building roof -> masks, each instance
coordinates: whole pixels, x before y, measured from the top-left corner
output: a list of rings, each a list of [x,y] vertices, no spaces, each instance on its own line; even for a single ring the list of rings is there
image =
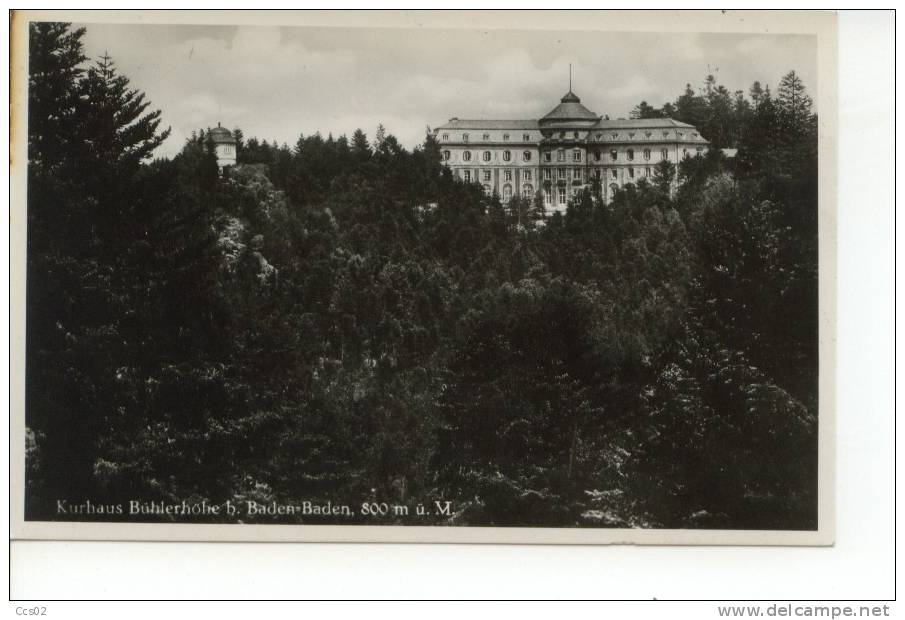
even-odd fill
[[[511,119],[468,119],[452,118],[446,123],[437,127],[437,131],[448,130],[541,130],[574,128],[584,130],[639,130],[650,129],[671,130],[683,128],[696,131],[695,126],[669,118],[625,119],[610,120],[602,118],[581,104],[580,98],[570,90],[561,99],[559,104],[545,116],[540,119],[515,120]]]
[[[552,110],[538,121],[543,125],[550,123],[569,121],[597,121],[600,117],[581,104],[579,97],[570,90],[568,93],[561,98],[561,102]]]
[[[537,130],[539,127],[537,119],[521,120],[500,120],[478,119],[466,119],[452,118],[447,123],[440,126],[436,129],[514,129]]]
[[[669,118],[650,118],[646,119],[629,119],[607,120],[600,120],[595,127],[603,129],[619,129],[623,128],[627,129],[668,128],[687,128],[694,129],[694,126]]]
[[[222,127],[218,123],[218,127],[209,130],[208,134],[214,143],[228,143],[233,144],[236,142],[232,132]]]

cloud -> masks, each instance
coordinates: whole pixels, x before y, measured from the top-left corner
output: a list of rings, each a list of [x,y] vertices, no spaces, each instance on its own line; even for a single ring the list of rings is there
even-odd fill
[[[379,122],[410,148],[422,142],[426,125],[436,126],[450,118],[538,118],[554,107],[568,88],[569,63],[573,65],[574,89],[593,112],[624,118],[642,98],[655,106],[676,99],[687,82],[700,85],[710,66],[719,68],[718,79],[731,89],[747,89],[754,80],[774,84],[792,67],[799,71],[809,88],[817,84],[815,42],[807,37],[644,33],[389,30],[383,29],[130,25],[89,25],[85,40],[88,53],[95,57],[107,49],[134,87],[146,92],[152,105],[162,110],[163,126],[172,125],[173,133],[159,154],[175,155],[191,131],[218,124],[242,128],[246,135],[293,144],[301,133],[348,134],[360,127],[371,135]]]

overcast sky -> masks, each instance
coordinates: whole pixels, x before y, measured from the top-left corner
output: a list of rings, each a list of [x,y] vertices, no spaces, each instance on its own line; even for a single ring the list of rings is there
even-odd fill
[[[548,112],[568,89],[568,64],[573,64],[573,89],[591,111],[614,118],[626,117],[641,99],[657,106],[675,99],[689,82],[697,89],[709,71],[731,91],[746,90],[755,79],[774,88],[789,69],[797,70],[812,97],[817,93],[816,37],[804,35],[754,35],[720,34],[358,29],[295,27],[240,27],[86,24],[85,49],[92,58],[109,51],[120,71],[162,111],[163,126],[172,126],[172,135],[157,154],[173,156],[193,129],[215,126],[219,122],[229,128],[241,127],[246,135],[293,144],[300,134],[350,134],[359,126],[371,137],[380,122],[409,149],[422,141],[426,126],[437,127],[451,118],[537,118]]]

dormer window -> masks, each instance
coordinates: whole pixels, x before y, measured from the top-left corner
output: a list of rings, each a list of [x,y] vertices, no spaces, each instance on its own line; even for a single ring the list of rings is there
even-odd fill
[[[448,161],[450,158],[451,154],[449,150],[444,150],[443,153],[443,157],[445,161]]]
[[[490,134],[488,133],[484,133],[482,139],[486,141],[489,140],[490,140]]]
[[[668,131],[664,131],[662,134],[664,138],[667,138],[669,136],[669,132]]]
[[[618,137],[618,133],[614,132],[613,134],[612,132],[612,137],[615,141]]]
[[[503,139],[504,141],[508,141],[510,137],[511,136],[507,133],[503,134]]]
[[[603,137],[603,135],[599,133],[596,136],[596,140],[599,141],[601,141]]]
[[[650,131],[646,131],[645,134],[646,137],[649,138],[652,136],[652,132]]]
[[[448,141],[449,139],[449,135],[448,133],[444,133],[443,135],[442,133],[442,140],[444,141]]]
[[[523,141],[527,142],[530,141],[530,134],[523,134],[523,138],[522,136]]]
[[[630,139],[633,139],[635,135],[635,133],[633,132],[631,132],[628,134]]]
[[[579,133],[580,132],[576,131],[572,133],[574,134],[573,135],[574,139],[578,139],[579,137]]]
[[[462,136],[462,141],[464,142],[468,142],[469,140],[469,134],[467,133],[463,133]]]

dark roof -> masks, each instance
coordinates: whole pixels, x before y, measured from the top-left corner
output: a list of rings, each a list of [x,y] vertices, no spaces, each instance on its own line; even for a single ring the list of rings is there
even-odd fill
[[[600,117],[588,109],[580,103],[580,98],[570,90],[568,93],[561,98],[561,103],[558,105],[540,120],[540,124],[563,121],[597,121]]]
[[[218,125],[218,127],[209,130],[208,134],[214,143],[235,143],[235,139],[232,132]]]

